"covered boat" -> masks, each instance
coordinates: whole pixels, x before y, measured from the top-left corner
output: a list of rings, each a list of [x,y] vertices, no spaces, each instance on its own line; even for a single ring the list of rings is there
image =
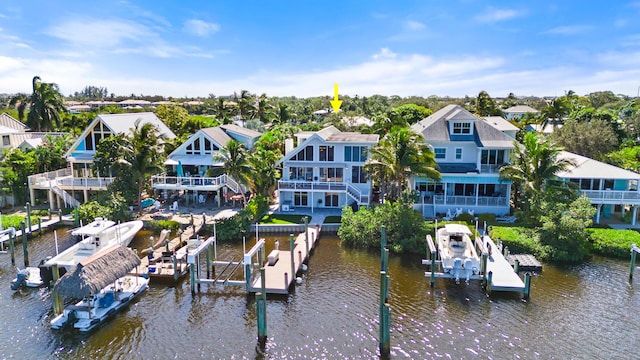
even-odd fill
[[[40,274],[40,267],[28,267],[24,269],[19,269],[16,278],[11,281],[11,289],[16,290],[23,286],[35,288],[39,287],[43,285],[43,281]]]
[[[66,306],[62,313],[53,318],[50,323],[51,329],[61,329],[67,327],[72,327],[82,332],[88,332],[105,321],[126,306],[148,288],[148,279],[142,277],[127,275],[130,271],[140,264],[140,259],[132,250],[118,245],[113,245],[80,262],[73,270],[58,280],[53,289],[54,293],[69,298],[82,299],[74,305]]]

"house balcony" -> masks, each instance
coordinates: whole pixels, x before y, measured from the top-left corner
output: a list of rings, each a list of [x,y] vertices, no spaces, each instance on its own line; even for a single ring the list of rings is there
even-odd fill
[[[500,207],[509,206],[509,198],[506,196],[470,196],[448,195],[427,195],[419,197],[422,199],[421,200],[420,204],[429,205],[442,205],[483,207]]]
[[[618,190],[581,190],[582,193],[588,197],[592,204],[608,204],[631,205],[640,205],[640,192],[635,190],[626,191]]]
[[[204,191],[216,191],[225,186],[229,187],[233,192],[240,192],[240,187],[236,182],[225,174],[215,177],[207,177],[191,176],[187,177],[183,176],[170,176],[162,174],[160,175],[155,175],[151,177],[151,185],[153,189],[162,190],[181,190]]]
[[[293,191],[332,192],[344,192],[359,203],[368,205],[370,200],[368,191],[364,193],[359,189],[350,183],[340,182],[316,182],[296,180],[278,180],[278,190]]]
[[[32,189],[43,189],[48,190],[55,186],[56,186],[64,190],[106,190],[109,185],[113,182],[114,178],[112,177],[74,177],[71,168],[66,168],[59,170],[32,175],[28,177],[29,187]]]

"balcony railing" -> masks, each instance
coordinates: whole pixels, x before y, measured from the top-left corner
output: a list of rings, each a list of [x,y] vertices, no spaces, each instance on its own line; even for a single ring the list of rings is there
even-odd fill
[[[428,195],[426,196],[421,196],[421,203],[424,204],[448,205],[471,206],[509,206],[509,199],[505,196],[470,196],[440,195]]]
[[[299,190],[336,191],[346,191],[347,187],[345,183],[339,182],[313,182],[303,181],[283,180],[279,180],[278,183],[278,188],[288,190]]]
[[[110,177],[74,177],[71,168],[67,168],[59,170],[32,175],[28,177],[29,185],[33,188],[43,188],[47,189],[53,186],[58,186],[65,189],[72,188],[79,190],[92,188],[93,189],[105,189],[112,183],[114,178]]]
[[[622,204],[635,204],[640,203],[640,192],[636,191],[608,190],[582,190],[582,193],[586,195],[591,201],[595,203]]]
[[[206,190],[216,189],[227,185],[233,192],[240,192],[240,187],[236,182],[225,174],[215,177],[184,177],[161,175],[155,175],[151,177],[151,182],[152,188],[165,189],[190,189],[195,190],[199,189]]]

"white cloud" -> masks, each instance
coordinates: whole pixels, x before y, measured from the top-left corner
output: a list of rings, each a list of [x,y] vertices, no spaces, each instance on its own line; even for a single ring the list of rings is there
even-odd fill
[[[427,27],[422,23],[417,21],[409,20],[404,25],[408,30],[415,31],[420,31],[425,29]]]
[[[112,20],[87,19],[83,20],[71,20],[60,24],[49,29],[48,34],[66,41],[73,46],[79,47],[106,48],[116,47],[121,45],[126,42],[144,43],[145,41],[156,37],[157,36],[146,27],[142,25],[124,20]]]
[[[508,20],[517,17],[525,15],[524,11],[512,9],[489,9],[484,12],[476,16],[475,19],[480,22],[496,22]]]
[[[381,59],[392,59],[396,57],[397,55],[394,53],[388,48],[382,48],[379,53],[373,55],[372,57],[374,60]]]
[[[568,35],[574,35],[584,33],[589,31],[593,29],[593,27],[589,25],[569,25],[567,26],[561,26],[553,28],[543,32],[543,34],[547,34]]]
[[[220,30],[220,25],[215,23],[210,22],[206,22],[202,20],[196,19],[190,19],[185,22],[184,27],[184,31],[188,33],[196,36],[205,37],[215,33]]]

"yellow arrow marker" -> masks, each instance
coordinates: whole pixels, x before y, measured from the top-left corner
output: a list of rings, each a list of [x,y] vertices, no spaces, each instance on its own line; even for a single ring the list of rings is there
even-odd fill
[[[341,107],[342,101],[338,99],[338,83],[334,84],[334,100],[332,100],[330,101],[332,108],[333,106],[334,113],[337,113]]]

